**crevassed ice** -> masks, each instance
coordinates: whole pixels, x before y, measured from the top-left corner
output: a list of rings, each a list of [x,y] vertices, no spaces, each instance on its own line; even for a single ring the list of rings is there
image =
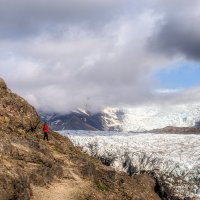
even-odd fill
[[[199,193],[200,189],[200,135],[168,134],[154,134],[134,133],[101,132],[79,131],[61,131],[61,134],[68,136],[73,142],[76,145],[82,146],[84,151],[90,154],[110,158],[112,161],[111,166],[120,171],[127,171],[130,166],[134,167],[134,173],[139,173],[143,171],[152,172],[154,173],[158,180],[163,181],[170,190],[173,195],[183,199],[186,197],[196,197],[196,199],[200,199]]]

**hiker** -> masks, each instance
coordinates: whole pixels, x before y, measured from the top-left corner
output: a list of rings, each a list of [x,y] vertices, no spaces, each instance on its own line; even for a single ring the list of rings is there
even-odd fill
[[[43,140],[47,139],[47,142],[49,140],[48,137],[48,131],[49,133],[47,122],[45,122],[43,127],[43,131],[44,135]]]

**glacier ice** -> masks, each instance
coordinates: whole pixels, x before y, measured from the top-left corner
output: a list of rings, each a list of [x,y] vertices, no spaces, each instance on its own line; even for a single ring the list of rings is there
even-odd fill
[[[60,133],[70,138],[74,144],[82,147],[85,152],[98,157],[110,159],[110,165],[117,170],[124,171],[133,174],[137,174],[145,172],[153,174],[156,179],[173,195],[182,199],[186,197],[200,199],[199,193],[200,189],[200,135],[178,134],[164,134],[142,133],[99,132],[81,131],[70,131],[60,131]]]
[[[142,106],[128,107],[114,108],[110,108],[104,109],[104,113],[106,113],[107,118],[115,121],[110,124],[105,122],[105,126],[109,127],[117,124],[120,130],[127,131],[134,131],[138,132],[148,130],[163,128],[167,126],[186,127],[191,127],[200,121],[200,104],[181,104],[179,105],[150,105]],[[116,119],[117,112],[124,113],[119,117],[122,119]]]

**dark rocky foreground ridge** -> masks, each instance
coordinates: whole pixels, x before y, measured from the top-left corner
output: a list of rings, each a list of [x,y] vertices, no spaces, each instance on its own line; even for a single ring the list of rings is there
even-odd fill
[[[4,81],[0,79],[0,166],[0,200],[27,200],[32,199],[43,200],[47,199],[45,195],[46,189],[51,195],[51,190],[47,188],[59,183],[63,185],[65,182],[66,186],[63,191],[67,192],[69,190],[68,197],[54,197],[49,195],[48,200],[80,199],[87,200],[94,199],[121,200],[158,200],[160,199],[156,192],[156,183],[154,179],[145,174],[130,177],[124,173],[119,173],[108,167],[103,165],[97,160],[83,153],[71,143],[69,139],[62,136],[54,132],[50,132],[50,142],[43,141],[41,132],[42,126],[37,113],[34,108],[30,105],[22,98],[11,92],[7,87]],[[42,191],[40,194],[36,191]]]

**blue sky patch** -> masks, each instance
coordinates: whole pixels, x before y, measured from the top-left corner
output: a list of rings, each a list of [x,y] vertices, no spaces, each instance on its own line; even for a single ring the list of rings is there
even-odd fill
[[[188,88],[200,85],[200,64],[198,63],[184,62],[180,62],[178,63],[177,63],[173,66],[160,70],[153,74],[153,77],[157,79],[159,82],[161,87],[164,88],[176,89],[177,88]]]

